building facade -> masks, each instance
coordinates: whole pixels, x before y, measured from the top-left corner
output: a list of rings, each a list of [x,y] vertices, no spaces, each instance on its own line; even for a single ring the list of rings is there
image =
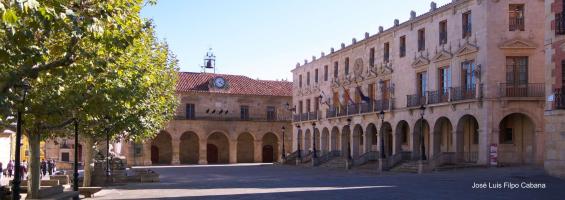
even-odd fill
[[[546,0],[545,3],[546,14],[545,19],[545,38],[546,66],[545,71],[546,75],[545,84],[548,102],[547,100],[545,115],[546,125],[546,155],[544,165],[547,172],[555,176],[565,177],[565,88],[565,59],[565,2],[562,0]]]
[[[365,34],[365,38],[359,41],[354,38],[348,47],[343,42],[340,49],[331,49],[329,54],[297,64],[293,72],[293,102],[296,107],[296,112],[293,118],[293,151],[301,150],[301,157],[308,157],[314,146],[325,163],[332,154],[350,158],[357,164],[382,154],[390,167],[404,160],[418,160],[424,157],[432,164],[437,166],[446,162],[471,163],[482,165],[542,165],[544,160],[544,72],[543,68],[544,54],[543,16],[538,14],[544,11],[543,1],[519,0],[455,0],[439,8],[432,1],[429,12],[418,16],[413,11],[409,20],[402,23],[395,19],[393,27],[386,30],[381,27],[376,35]]]
[[[176,113],[176,117],[153,140],[140,143],[128,143],[123,145],[122,154],[126,156],[128,163],[134,165],[175,164],[201,164],[234,163],[275,162],[282,158],[283,142],[284,137],[285,151],[290,152],[292,148],[291,123],[291,114],[286,105],[292,103],[292,83],[287,81],[268,81],[252,79],[244,76],[207,73],[200,73],[180,72],[177,88],[180,103]],[[287,135],[283,136],[282,126],[287,130]]]

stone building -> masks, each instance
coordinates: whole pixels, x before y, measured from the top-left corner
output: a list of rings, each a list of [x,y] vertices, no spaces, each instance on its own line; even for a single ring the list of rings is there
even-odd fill
[[[390,29],[379,28],[378,33],[373,35],[366,33],[362,40],[353,39],[347,47],[343,42],[340,49],[331,49],[329,53],[297,65],[293,72],[293,101],[297,111],[293,118],[293,150],[300,150],[302,158],[310,158],[312,150],[316,147],[319,165],[338,157],[350,157],[354,164],[362,164],[382,155],[388,167],[424,157],[431,168],[448,163],[471,163],[481,165],[542,165],[544,160],[545,139],[544,130],[544,85],[545,71],[541,65],[544,61],[543,47],[544,41],[543,28],[543,1],[521,0],[455,0],[439,8],[432,1],[429,12],[418,16],[412,11],[409,21],[401,23],[396,19]],[[384,119],[379,118],[382,110]]]
[[[252,79],[244,76],[207,73],[180,72],[177,87],[177,91],[180,102],[175,118],[153,140],[137,144],[123,144],[122,154],[126,156],[128,164],[139,165],[164,164],[201,164],[271,162],[278,161],[282,155],[283,136],[285,141],[285,151],[290,152],[292,147],[291,126],[291,114],[286,105],[292,103],[292,83],[285,81],[269,81]],[[282,127],[288,130],[285,137],[282,132]]]
[[[546,154],[544,166],[549,173],[556,176],[565,177],[565,88],[565,59],[565,2],[562,0],[546,0],[545,3],[546,14],[545,19],[545,42],[546,62],[545,73],[546,77],[545,81],[546,93],[548,97],[545,114],[546,124],[545,128],[546,132]]]

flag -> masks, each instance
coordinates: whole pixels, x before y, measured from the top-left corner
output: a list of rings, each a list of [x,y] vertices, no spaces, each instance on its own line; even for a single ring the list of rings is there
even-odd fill
[[[329,106],[330,104],[329,105],[330,100],[328,96],[327,98],[327,95],[322,91],[321,95],[320,96],[321,100],[320,98],[320,103],[323,104],[325,104]]]
[[[344,87],[344,89],[346,94],[348,99],[347,99],[349,103],[350,104],[354,104],[351,102],[354,102],[352,98],[351,99],[350,91],[347,89],[346,91]]]
[[[365,102],[369,102],[371,101],[370,98],[364,95],[360,87],[356,87],[358,88],[356,89],[358,93],[361,98],[361,100]]]

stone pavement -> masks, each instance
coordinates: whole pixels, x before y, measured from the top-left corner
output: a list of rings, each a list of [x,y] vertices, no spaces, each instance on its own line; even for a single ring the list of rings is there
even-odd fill
[[[225,165],[163,166],[149,167],[161,174],[161,183],[130,184],[120,187],[106,189],[96,194],[94,199],[272,199],[313,199],[318,200],[325,199],[563,199],[565,195],[565,180],[551,177],[544,174],[543,170],[529,167],[495,168],[482,168],[443,172],[437,172],[420,175],[416,174],[400,174],[388,173],[380,175],[363,171],[348,171],[317,168],[313,169],[290,166],[261,165],[253,164]],[[505,182],[514,184],[519,188],[481,189],[472,189],[473,184],[491,183],[491,187],[499,183],[503,186]],[[528,183],[538,183],[545,184],[546,189],[532,189],[520,188],[521,182]]]

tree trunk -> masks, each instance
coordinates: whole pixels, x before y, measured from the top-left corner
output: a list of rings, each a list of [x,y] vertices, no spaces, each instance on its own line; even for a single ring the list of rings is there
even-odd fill
[[[31,190],[28,190],[28,196],[27,198],[35,199],[39,198],[40,178],[40,134],[36,133],[34,134],[29,134],[30,158],[30,160],[28,168],[29,173],[31,177],[31,181],[28,181],[28,188]]]
[[[84,135],[86,136],[83,137],[85,146],[84,153],[84,168],[83,183],[83,187],[91,187],[92,173],[93,168],[91,167],[93,156],[93,147],[94,143],[92,138],[89,136]]]

